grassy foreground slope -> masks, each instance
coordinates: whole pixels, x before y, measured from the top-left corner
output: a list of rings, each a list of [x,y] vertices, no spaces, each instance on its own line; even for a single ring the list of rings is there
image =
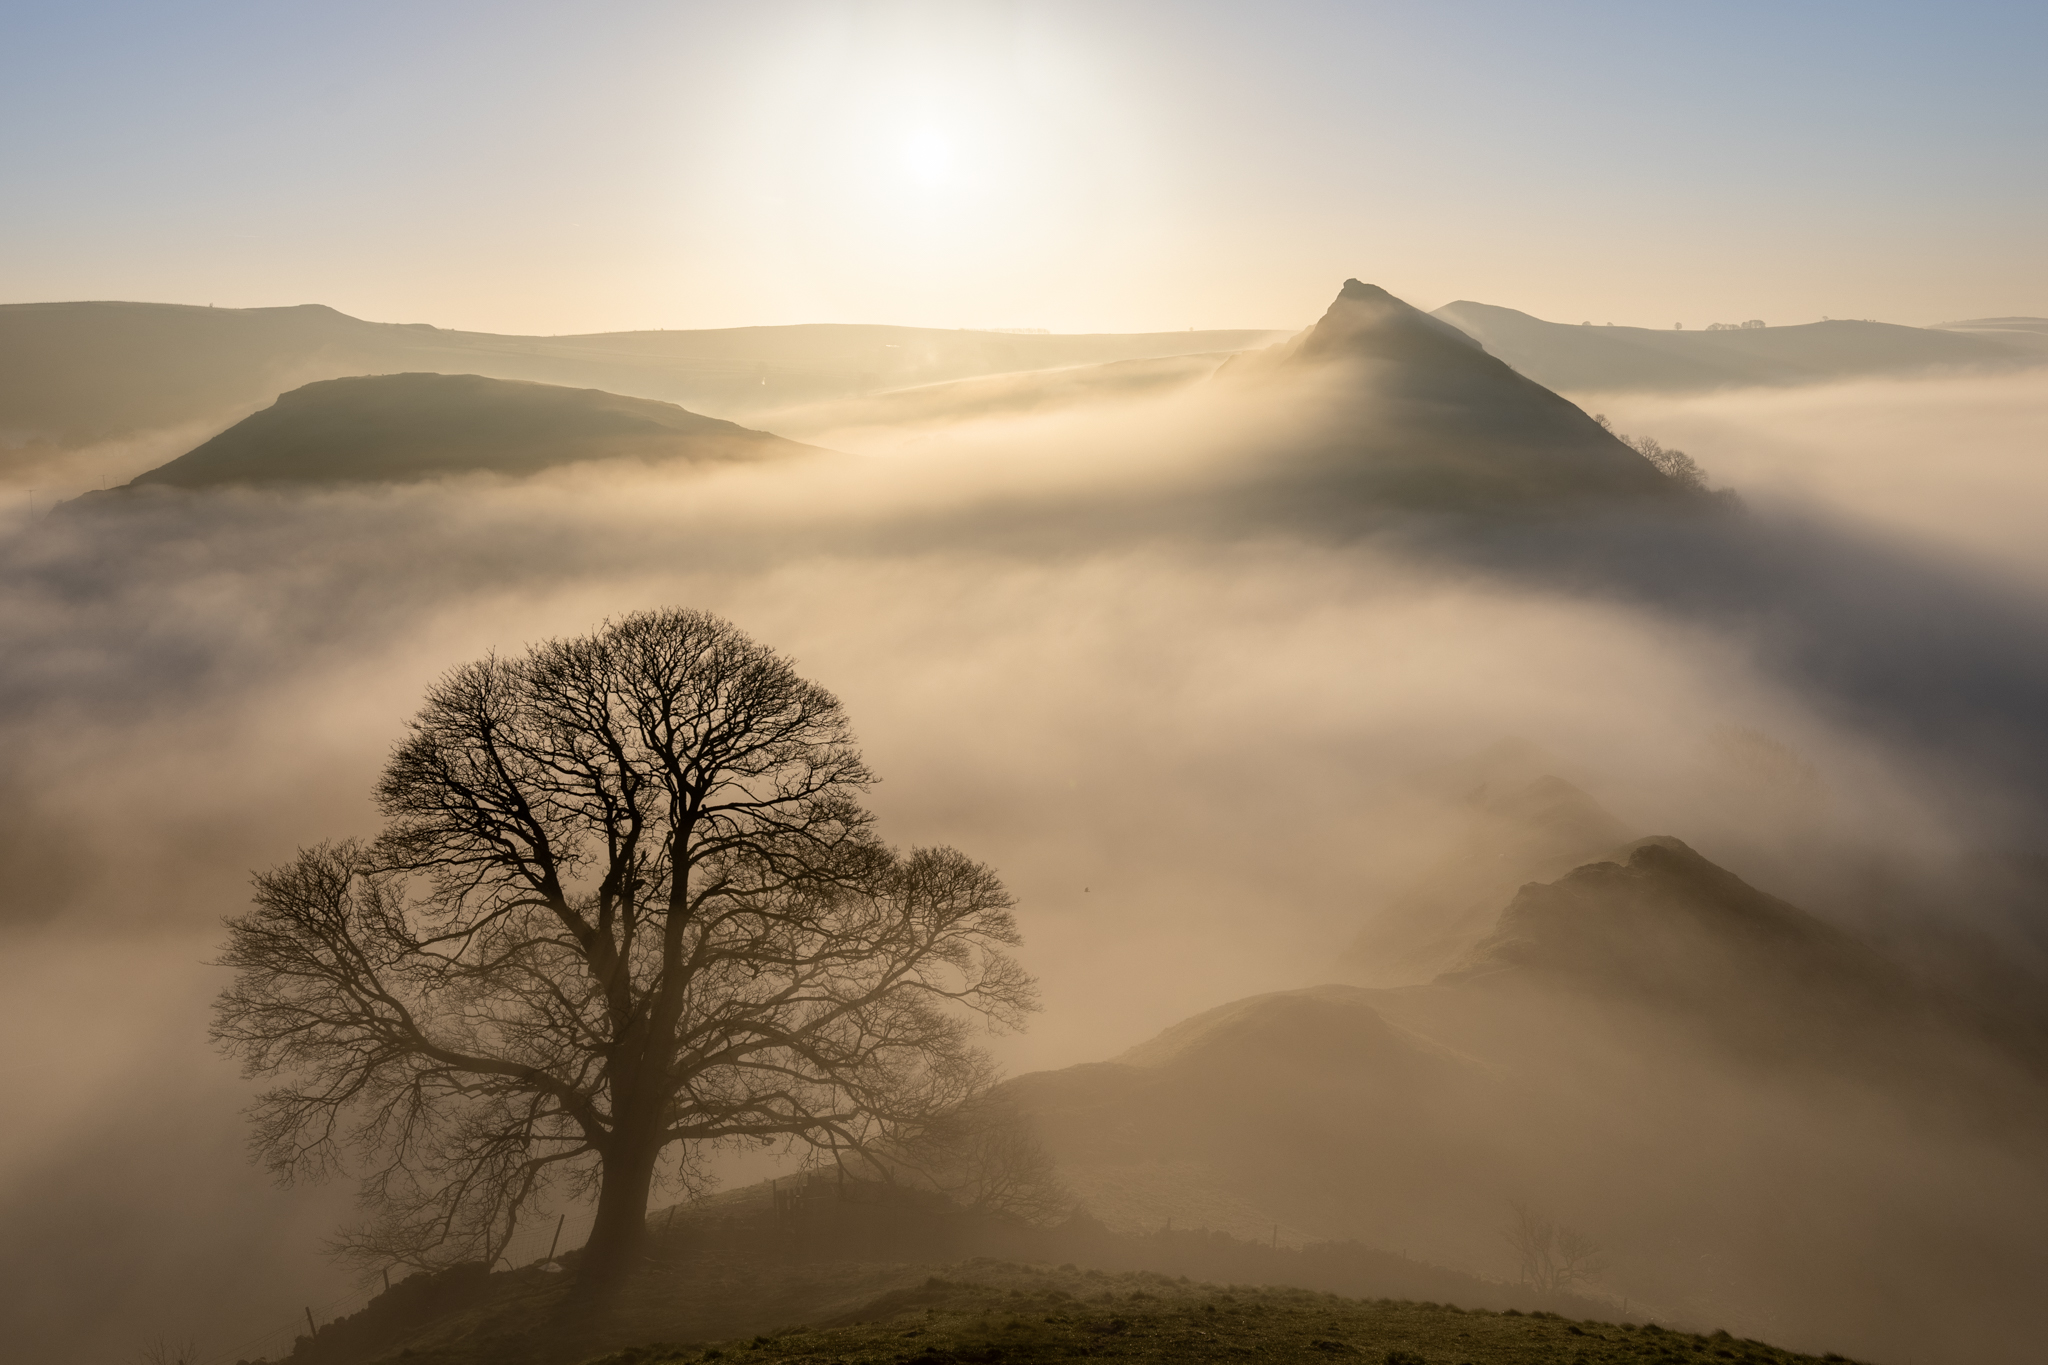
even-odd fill
[[[1377,1365],[1599,1365],[1609,1362],[1776,1365],[1813,1359],[1726,1334],[1688,1335],[1656,1326],[1569,1320],[1549,1313],[1496,1312],[1398,1300],[1357,1300],[1300,1289],[1203,1286],[1148,1273],[1119,1275],[994,1264],[972,1268],[973,1280],[928,1279],[921,1287],[890,1292],[840,1323],[706,1346],[645,1345],[595,1358],[591,1365],[690,1365],[711,1361],[836,1365],[939,1365],[1090,1360],[1323,1362],[1346,1357]]]
[[[323,1323],[313,1335],[300,1336],[285,1359],[299,1365],[570,1365],[593,1355],[650,1341],[715,1342],[810,1325],[846,1324],[872,1316],[877,1300],[941,1279],[1093,1294],[1117,1275],[1170,1285],[1204,1282],[1279,1284],[1360,1298],[1449,1301],[1501,1310],[1545,1307],[1584,1316],[1606,1312],[1604,1304],[1582,1298],[1546,1299],[1527,1287],[1492,1281],[1352,1242],[1279,1247],[1201,1228],[1119,1234],[1084,1216],[1047,1229],[960,1208],[938,1195],[852,1183],[843,1202],[824,1184],[826,1196],[774,1210],[766,1183],[658,1214],[649,1261],[598,1319],[570,1311],[579,1252],[560,1258],[566,1273],[552,1273],[544,1262],[491,1274],[481,1262],[401,1279],[355,1313]]]

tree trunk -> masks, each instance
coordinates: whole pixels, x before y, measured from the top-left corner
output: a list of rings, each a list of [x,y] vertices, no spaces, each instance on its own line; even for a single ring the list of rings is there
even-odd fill
[[[577,1270],[579,1298],[607,1297],[622,1284],[640,1262],[646,1240],[646,1215],[654,1173],[661,1146],[658,1139],[616,1133],[614,1146],[604,1157],[596,1217]]]

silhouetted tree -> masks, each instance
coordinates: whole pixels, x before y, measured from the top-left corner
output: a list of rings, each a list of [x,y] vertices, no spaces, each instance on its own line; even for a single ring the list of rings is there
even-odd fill
[[[1662,446],[1655,438],[1622,436],[1621,440],[1674,481],[1691,491],[1703,493],[1707,489],[1705,472],[1685,451]]]
[[[1018,942],[1008,896],[990,870],[947,848],[898,855],[875,841],[859,795],[871,782],[837,699],[726,622],[701,612],[667,610],[630,616],[588,636],[459,667],[435,684],[376,788],[387,826],[375,842],[324,844],[255,879],[255,910],[232,920],[224,960],[238,975],[218,1002],[214,1037],[254,1075],[280,1078],[255,1106],[256,1148],[283,1177],[331,1171],[351,1148],[368,1158],[363,1199],[380,1215],[341,1244],[363,1257],[423,1266],[497,1257],[524,1211],[547,1192],[596,1193],[596,1218],[582,1261],[585,1285],[607,1284],[638,1258],[656,1167],[673,1146],[743,1138],[858,1149],[925,1124],[980,1092],[990,1067],[968,1041],[971,1016],[1008,1027],[1035,1007],[1032,983],[1001,949]]]
[[[1703,493],[1707,491],[1706,474],[1700,465],[1684,451],[1664,446],[1654,438],[1632,436],[1615,431],[1612,422],[1603,414],[1595,413],[1592,419],[1617,439],[1647,460],[1660,471],[1689,491]]]

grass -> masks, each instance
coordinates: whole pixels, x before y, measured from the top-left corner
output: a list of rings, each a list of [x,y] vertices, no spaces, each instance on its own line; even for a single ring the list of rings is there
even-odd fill
[[[1655,1326],[1569,1320],[1549,1313],[1499,1312],[1404,1300],[1356,1300],[1308,1290],[1204,1286],[1149,1273],[1124,1274],[994,1264],[976,1281],[931,1278],[921,1287],[886,1294],[844,1322],[707,1345],[645,1345],[593,1358],[588,1365],[1026,1365],[1073,1361],[1282,1363],[1351,1361],[1358,1365],[1777,1365],[1843,1358],[1802,1356],[1725,1334],[1684,1334]]]

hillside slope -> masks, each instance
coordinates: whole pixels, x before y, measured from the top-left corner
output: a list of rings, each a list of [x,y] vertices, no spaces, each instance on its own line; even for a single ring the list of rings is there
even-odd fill
[[[366,1365],[399,1357],[420,1365],[552,1365],[621,1343],[709,1339],[884,1318],[937,1272],[1013,1284],[1050,1279],[1072,1293],[1094,1292],[1121,1275],[1269,1284],[1361,1296],[1436,1300],[1495,1310],[1552,1308],[1588,1315],[1611,1305],[1482,1279],[1351,1242],[1282,1247],[1192,1228],[1117,1235],[1082,1215],[1051,1227],[1032,1226],[880,1182],[783,1181],[780,1196],[767,1182],[653,1214],[649,1258],[601,1320],[564,1320],[581,1253],[490,1273],[479,1263],[399,1279],[355,1311],[320,1323],[311,1337],[293,1330],[262,1344],[298,1365]]]
[[[986,1362],[1061,1362],[1086,1360],[1327,1362],[1334,1359],[1401,1365],[1439,1361],[1475,1365],[1637,1365],[1647,1359],[1780,1365],[1812,1359],[1719,1331],[1711,1335],[1674,1332],[1654,1324],[1567,1320],[1553,1313],[1490,1312],[1431,1302],[1353,1299],[1295,1289],[1194,1284],[1158,1276],[1080,1276],[1037,1268],[975,1265],[881,1297],[844,1324],[793,1331],[710,1349],[649,1346],[604,1357],[590,1365],[692,1365],[734,1354],[793,1365]]]
[[[398,374],[327,380],[305,385],[175,460],[136,477],[125,489],[168,488],[197,489],[238,484],[348,483],[417,480],[470,471],[520,475],[574,462],[621,458],[697,462],[747,461],[816,452],[812,448],[667,404],[597,391],[462,375]],[[101,502],[112,494],[88,494]]]
[[[1794,326],[1712,331],[1573,325],[1545,321],[1513,309],[1461,300],[1435,310],[1433,315],[1467,334],[1520,373],[1551,389],[1578,392],[1665,391],[1684,392],[1752,385],[1784,386],[1876,375],[1901,375],[1943,370],[2001,368],[2031,363],[2039,358],[2032,348],[1991,330],[1943,330],[1843,319]]]
[[[1608,1249],[1607,1291],[1783,1339],[1939,1359],[2025,1360],[2033,1336],[2033,1284],[2048,1270],[2035,1230],[2048,1213],[2048,1084],[2030,1044],[1958,1004],[1928,997],[1874,950],[1720,868],[1673,838],[1653,838],[1515,894],[1493,931],[1435,984],[1395,989],[1326,986],[1258,996],[1205,1012],[1112,1061],[1019,1077],[1006,1086],[1090,1211],[1126,1229],[1201,1217],[1251,1233],[1263,1220],[1304,1238],[1361,1237],[1443,1263],[1508,1270],[1500,1231],[1517,1201],[1585,1231]]]
[[[1683,503],[1686,492],[1570,402],[1511,369],[1458,330],[1370,284],[1352,279],[1313,327],[1285,344],[1234,358],[1218,372],[1218,384],[1286,398],[1287,415],[1259,472],[1270,489],[1301,488],[1323,503],[1369,503],[1459,509],[1557,507],[1592,502]]]

